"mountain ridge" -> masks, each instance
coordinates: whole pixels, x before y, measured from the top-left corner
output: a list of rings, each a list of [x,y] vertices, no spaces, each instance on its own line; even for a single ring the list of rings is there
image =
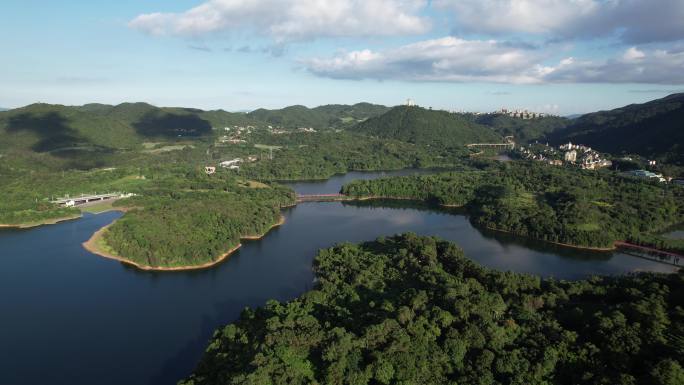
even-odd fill
[[[670,163],[684,164],[684,93],[678,93],[644,103],[626,105],[616,109],[600,111],[584,115],[574,120],[566,127],[550,133],[546,138],[550,143],[557,144],[572,142],[588,145],[600,151],[617,154],[636,154]]]
[[[476,123],[459,114],[441,110],[434,110],[413,106],[397,106],[382,115],[369,119],[354,126],[350,130],[362,134],[390,139],[396,139],[420,145],[430,145],[451,146],[482,142],[501,142],[503,137],[488,127]]]

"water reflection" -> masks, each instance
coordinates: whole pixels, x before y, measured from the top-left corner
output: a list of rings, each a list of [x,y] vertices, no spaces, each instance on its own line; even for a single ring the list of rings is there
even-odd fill
[[[286,224],[273,230],[261,240],[244,242],[243,247],[224,262],[210,269],[181,272],[146,272],[89,253],[80,246],[93,232],[119,217],[119,213],[88,215],[80,220],[29,230],[3,230],[0,234],[0,297],[0,371],[6,384],[170,384],[189,374],[201,356],[209,338],[215,329],[237,318],[244,307],[262,306],[269,298],[286,302],[313,287],[312,261],[318,250],[340,242],[359,242],[408,231],[423,235],[434,235],[458,243],[469,257],[488,267],[566,279],[576,279],[595,274],[621,274],[638,270],[673,271],[672,267],[614,252],[598,253],[566,248],[475,228],[461,210],[438,208],[423,204],[404,201],[306,203],[284,210]]]

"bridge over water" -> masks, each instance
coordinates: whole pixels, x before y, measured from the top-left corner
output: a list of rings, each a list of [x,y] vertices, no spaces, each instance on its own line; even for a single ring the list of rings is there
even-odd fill
[[[623,249],[622,251],[628,254],[652,260],[677,266],[684,266],[684,255],[639,245],[626,242],[619,241],[614,243],[618,247]]]

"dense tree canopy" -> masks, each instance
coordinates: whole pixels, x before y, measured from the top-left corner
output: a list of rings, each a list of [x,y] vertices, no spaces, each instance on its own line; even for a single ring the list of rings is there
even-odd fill
[[[119,206],[134,207],[107,229],[104,238],[107,246],[118,255],[144,266],[161,267],[195,266],[213,262],[220,256],[239,244],[241,237],[259,237],[280,221],[280,207],[294,204],[294,193],[288,188],[264,185],[253,187],[249,183],[241,184],[235,178],[222,174],[208,176],[198,173],[190,173],[183,178],[167,177],[147,187],[142,195],[117,202]]]
[[[561,143],[570,141],[589,145],[601,151],[617,154],[626,153],[633,153],[684,166],[684,122],[684,94],[680,93],[642,104],[635,104],[608,111],[602,111],[585,115],[575,120],[566,128],[554,131],[547,136],[552,143]]]
[[[288,303],[269,302],[264,308],[246,310],[236,322],[216,331],[203,359],[192,376],[181,383],[185,385],[216,384],[524,384],[624,384],[674,385],[684,382],[682,355],[684,351],[684,274],[663,275],[645,274],[613,278],[605,277],[576,282],[544,280],[531,276],[485,269],[468,260],[455,245],[437,239],[407,234],[360,245],[343,244],[320,252],[315,261],[317,284],[315,289]]]
[[[431,110],[418,107],[399,106],[393,108],[386,113],[377,117],[371,118],[353,127],[351,131],[381,138],[398,140],[419,145],[435,146],[440,148],[449,147],[461,147],[466,144],[475,143],[502,143],[502,137],[489,127],[483,126],[462,115],[441,110]]]
[[[645,241],[644,234],[652,234],[678,223],[684,218],[684,189],[677,187],[625,177],[606,171],[591,172],[550,166],[533,162],[511,162],[482,170],[445,173],[437,175],[400,177],[367,181],[356,181],[344,186],[342,192],[355,197],[389,197],[419,199],[446,205],[466,206],[473,222],[481,226],[547,241],[594,247],[611,247],[614,241],[629,239]]]

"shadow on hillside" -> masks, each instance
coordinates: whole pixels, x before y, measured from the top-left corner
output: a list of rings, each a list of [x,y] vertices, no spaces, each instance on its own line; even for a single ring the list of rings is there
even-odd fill
[[[69,125],[68,119],[56,112],[49,112],[41,114],[24,113],[11,117],[8,122],[7,132],[12,133],[28,132],[37,136],[39,140],[30,147],[33,152],[49,154],[65,160],[65,163],[59,163],[59,168],[70,169],[88,169],[105,166],[110,156],[115,153],[113,149],[94,144]]]
[[[210,133],[212,129],[211,124],[207,121],[195,115],[186,115],[171,113],[148,112],[139,121],[133,124],[137,132],[141,135],[147,137],[163,137],[170,138],[199,137]]]
[[[77,131],[70,127],[66,118],[55,112],[49,112],[41,115],[36,114],[24,113],[14,116],[9,119],[7,131],[11,133],[17,133],[23,131],[35,133],[40,139],[30,148],[37,152],[48,152],[64,148],[80,146],[84,145],[87,141],[79,135]]]

